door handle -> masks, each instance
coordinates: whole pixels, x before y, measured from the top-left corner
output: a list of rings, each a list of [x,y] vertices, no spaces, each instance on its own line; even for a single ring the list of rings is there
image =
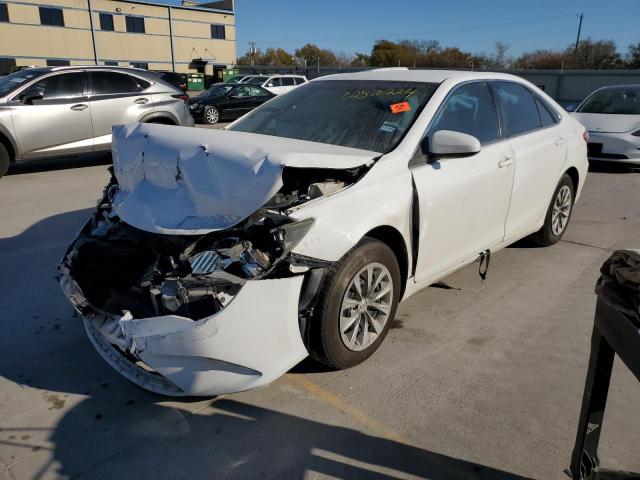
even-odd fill
[[[498,167],[500,168],[504,168],[511,165],[513,162],[513,157],[507,157],[504,159],[499,161],[498,163]]]
[[[88,108],[88,105],[84,104],[78,104],[71,106],[70,109],[76,111],[82,111]]]
[[[150,101],[146,98],[137,98],[135,101],[136,104],[145,104],[149,102]]]
[[[566,142],[566,137],[560,137],[556,139],[555,143],[556,145],[560,145]]]

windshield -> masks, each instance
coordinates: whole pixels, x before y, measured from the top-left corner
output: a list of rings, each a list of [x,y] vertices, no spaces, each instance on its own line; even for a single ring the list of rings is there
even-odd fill
[[[0,78],[0,97],[4,97],[30,80],[41,76],[48,71],[44,69],[25,69]]]
[[[577,111],[583,113],[614,114],[640,115],[640,87],[636,86],[625,87],[607,88],[595,92],[579,107]]]
[[[223,96],[227,94],[234,86],[233,84],[229,85],[230,84],[216,84],[218,85],[211,86],[203,95],[215,97],[219,96]]]
[[[354,148],[383,153],[387,153],[396,147],[436,89],[437,84],[419,82],[343,80],[323,80],[307,83],[283,95],[276,97],[235,123],[229,130],[261,134],[309,141]]]
[[[243,83],[254,84],[261,84],[270,78],[267,76],[257,76],[251,78],[245,82]]]

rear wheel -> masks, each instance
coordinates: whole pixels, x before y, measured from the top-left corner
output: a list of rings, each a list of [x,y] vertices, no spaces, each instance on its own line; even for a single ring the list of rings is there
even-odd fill
[[[545,222],[542,228],[537,232],[530,236],[531,241],[540,246],[549,246],[558,242],[562,237],[566,230],[571,216],[575,193],[572,181],[568,174],[564,174],[555,190],[545,217]]]
[[[204,120],[209,124],[217,124],[220,119],[220,113],[219,111],[216,107],[210,106],[205,109],[204,116]]]
[[[319,296],[311,326],[310,348],[311,354],[314,358],[332,367],[342,369],[359,364],[375,352],[384,339],[392,323],[399,299],[400,291],[400,270],[394,252],[385,244],[372,238],[365,238],[327,271]]]
[[[9,153],[5,146],[0,142],[0,177],[4,176],[7,172],[10,166],[11,162],[11,158]]]

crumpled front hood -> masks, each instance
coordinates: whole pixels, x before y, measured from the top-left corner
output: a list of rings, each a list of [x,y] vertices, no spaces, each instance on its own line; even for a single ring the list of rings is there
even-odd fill
[[[113,126],[113,154],[114,172],[120,188],[113,202],[113,211],[125,222],[137,228],[154,233],[196,235],[229,228],[241,222],[271,199],[282,186],[282,170],[284,166],[308,168],[348,169],[372,163],[378,153],[323,144],[241,132],[169,126],[157,124],[132,124]]]
[[[591,132],[614,133],[622,133],[631,131],[640,128],[640,115],[605,114],[600,114],[576,112],[571,114]]]

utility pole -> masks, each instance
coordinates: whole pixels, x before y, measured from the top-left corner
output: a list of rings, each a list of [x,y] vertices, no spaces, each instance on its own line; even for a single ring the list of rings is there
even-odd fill
[[[577,52],[578,47],[581,33],[581,28],[584,14],[581,13],[579,16],[579,22],[577,36],[575,44],[574,53],[574,57]]]
[[[248,42],[250,47],[251,63],[252,68],[255,64],[254,59],[254,55],[256,50],[255,48],[255,44],[256,42],[251,41],[249,42]]]

